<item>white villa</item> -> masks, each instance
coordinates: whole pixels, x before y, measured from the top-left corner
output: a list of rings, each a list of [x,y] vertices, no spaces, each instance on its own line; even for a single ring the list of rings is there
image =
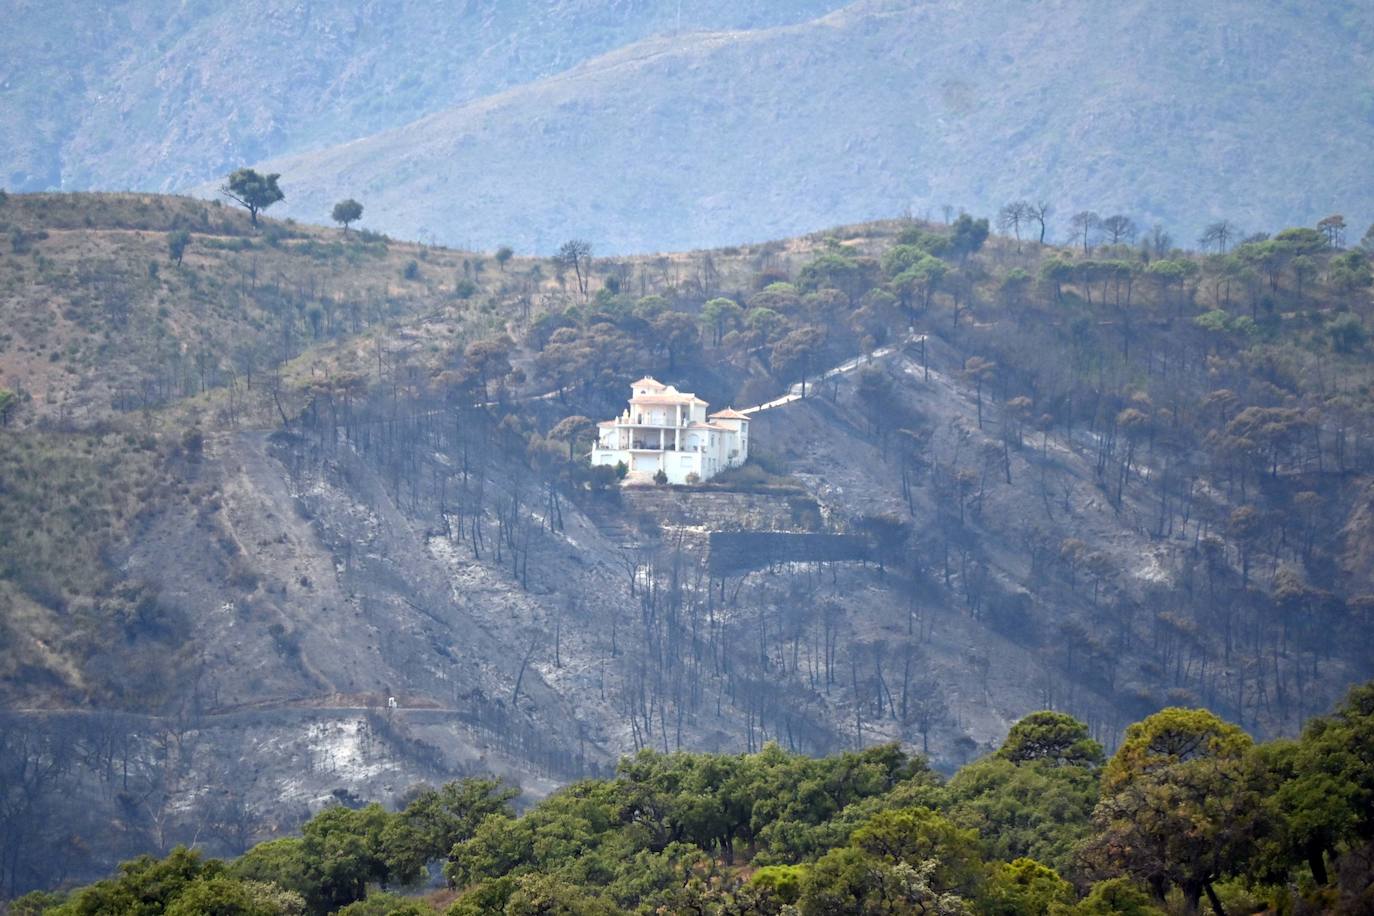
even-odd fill
[[[591,454],[591,464],[614,466],[622,461],[630,471],[628,479],[648,479],[663,470],[669,483],[680,484],[707,480],[724,469],[744,464],[748,454],[748,416],[732,408],[707,415],[708,403],[692,394],[681,392],[650,377],[646,377],[633,383],[627,410],[615,419],[600,423],[598,441]]]

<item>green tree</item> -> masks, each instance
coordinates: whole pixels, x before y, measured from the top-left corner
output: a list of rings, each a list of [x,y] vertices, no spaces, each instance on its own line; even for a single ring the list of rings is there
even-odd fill
[[[760,343],[775,340],[787,330],[788,323],[785,317],[771,308],[759,307],[752,307],[744,314],[744,326]]]
[[[1039,271],[1039,277],[1042,285],[1050,289],[1056,302],[1063,302],[1063,285],[1071,281],[1074,274],[1074,265],[1069,261],[1059,258],[1052,257],[1042,262]]]
[[[501,271],[504,272],[506,266],[513,256],[513,249],[507,245],[501,245],[496,249],[495,258]]]
[[[669,372],[676,370],[679,360],[698,351],[700,347],[700,336],[697,324],[687,313],[669,310],[657,315],[651,323],[652,337],[655,347],[666,354]]]
[[[504,913],[508,916],[615,916],[623,911],[603,895],[593,890],[570,883],[555,875],[531,874],[516,879],[514,888],[505,904]]]
[[[474,777],[447,783],[438,789],[424,788],[409,801],[403,810],[387,823],[380,836],[390,880],[401,885],[421,879],[428,863],[446,859],[457,844],[470,838],[480,823],[489,815],[510,813],[510,801],[518,795],[518,790],[495,779]]]
[[[819,328],[808,326],[792,331],[774,345],[771,358],[771,363],[776,373],[784,380],[796,377],[800,377],[801,393],[805,398],[807,380],[823,345],[823,335]]]
[[[346,235],[350,224],[362,218],[363,210],[363,205],[351,197],[337,202],[332,209],[331,218],[334,222],[341,224]]]
[[[801,269],[798,275],[798,284],[803,291],[830,288],[842,291],[851,302],[858,299],[872,283],[874,263],[866,258],[861,261],[840,252],[825,252]]]
[[[1075,905],[1058,911],[1066,916],[1165,916],[1165,911],[1154,905],[1148,892],[1127,878],[1113,878],[1093,884],[1086,897]]]
[[[577,442],[588,435],[596,428],[594,422],[585,416],[575,415],[564,418],[550,430],[549,436],[555,439],[566,441],[568,446],[568,459],[569,463],[574,461],[576,446]]]
[[[976,830],[984,839],[989,857],[1006,860],[1028,856],[1063,871],[1073,864],[1075,848],[1092,833],[1092,817],[1100,790],[1097,771],[1077,765],[1058,765],[1042,758],[1015,763],[998,753],[962,767],[949,782],[947,811],[951,820],[963,827]]]
[[[1150,263],[1145,272],[1148,279],[1154,283],[1159,295],[1159,304],[1167,306],[1172,299],[1178,314],[1182,315],[1184,305],[1187,300],[1188,283],[1196,277],[1200,270],[1195,262],[1187,259],[1170,259],[1160,258]]]
[[[954,914],[966,912],[965,896],[979,889],[982,864],[978,855],[976,835],[958,828],[928,808],[910,808],[879,812],[853,832],[849,845],[830,850],[811,867],[803,879],[799,908],[803,914]]]
[[[309,899],[314,878],[313,866],[301,837],[286,837],[257,844],[234,863],[232,869],[233,874],[244,879],[271,883],[285,889],[294,891]]]
[[[1041,760],[1056,765],[1071,765],[1091,768],[1100,765],[1104,760],[1102,746],[1090,737],[1086,725],[1070,715],[1046,710],[1029,714],[1013,725],[998,754],[1016,763]]]
[[[509,338],[503,336],[474,341],[465,348],[462,372],[465,379],[475,383],[484,402],[489,399],[489,385],[507,378],[512,372],[510,357],[514,344]]]
[[[1363,349],[1368,338],[1368,334],[1359,318],[1351,313],[1333,318],[1326,326],[1325,331],[1331,343],[1332,349],[1339,353],[1349,355]]]
[[[777,865],[758,868],[750,879],[750,883],[766,890],[783,904],[795,904],[801,895],[802,883],[806,874],[806,867],[799,866]]]
[[[476,883],[466,889],[447,911],[446,916],[487,916],[504,912],[506,905],[515,889],[515,879],[509,876]]]
[[[1032,859],[1022,857],[993,866],[979,903],[979,911],[990,916],[1045,916],[1053,910],[1074,902],[1073,887],[1053,869]]]
[[[390,874],[382,838],[391,818],[377,803],[355,810],[338,805],[326,808],[305,824],[300,838],[287,838],[258,845],[234,863],[233,873],[242,878],[272,883],[284,889],[295,891],[305,898],[310,913],[325,914],[365,897],[368,883],[388,881]]]
[[[1003,275],[998,286],[998,292],[1003,304],[1015,308],[1023,305],[1031,282],[1031,276],[1023,267],[1013,267]]]
[[[196,879],[184,888],[165,911],[166,916],[304,916],[306,903],[299,894],[266,883],[240,880],[224,875]]]
[[[919,297],[923,311],[929,309],[934,295],[948,274],[950,269],[946,263],[933,256],[922,254],[919,260],[900,272],[892,281],[892,286],[897,292],[904,308],[911,309],[914,298]]]
[[[931,878],[939,863],[933,860],[916,863],[875,859],[850,846],[828,851],[807,873],[798,905],[799,912],[805,916],[834,916],[838,914],[857,916],[967,916],[970,908],[960,895],[938,890]]]
[[[178,229],[167,233],[167,246],[170,259],[179,266],[192,238],[188,230]]]
[[[851,837],[851,845],[871,857],[914,865],[930,861],[938,863],[930,874],[932,885],[938,889],[966,895],[975,894],[981,884],[982,865],[977,834],[957,826],[942,815],[925,806],[881,811],[858,828]]]
[[[950,239],[951,252],[962,261],[972,254],[981,249],[989,235],[989,223],[986,218],[976,219],[962,212],[955,221]]]
[[[45,891],[32,891],[8,902],[8,916],[40,916],[59,907],[63,901],[64,895],[55,892]],[[0,203],[4,202],[3,193],[0,189]]]
[[[1317,229],[1323,236],[1328,247],[1335,249],[1343,248],[1346,228],[1345,218],[1339,214],[1334,214],[1324,218],[1318,222]]]
[[[284,194],[278,186],[279,173],[262,174],[250,168],[242,168],[233,172],[221,188],[221,193],[248,209],[253,227],[258,226],[258,212],[284,199]]]
[[[1087,857],[1104,876],[1123,874],[1147,883],[1161,902],[1167,887],[1178,886],[1191,913],[1205,892],[1218,916],[1226,916],[1214,888],[1215,881],[1245,870],[1268,823],[1265,812],[1266,773],[1247,733],[1202,709],[1167,708],[1128,728],[1121,746],[1104,769],[1101,799],[1093,816],[1099,831],[1086,849]]]
[[[1362,252],[1349,250],[1332,258],[1328,267],[1328,276],[1331,287],[1343,294],[1348,295],[1371,285],[1374,280],[1368,257]]]
[[[469,839],[455,845],[444,868],[444,873],[451,886],[458,887],[506,875],[533,859],[535,826],[533,819],[526,817],[518,819],[502,814],[493,814],[483,819]]]
[[[1281,819],[1280,842],[1291,856],[1308,864],[1318,885],[1329,881],[1325,860],[1343,843],[1368,843],[1374,839],[1374,682],[1354,687],[1334,715],[1316,718],[1308,724],[1299,742],[1278,746],[1270,751],[1275,768],[1285,776],[1271,802]]]
[[[880,261],[883,272],[890,278],[894,278],[910,268],[922,259],[930,254],[926,249],[914,244],[898,244],[887,250],[883,255]]]
[[[145,855],[121,864],[118,875],[79,890],[60,906],[48,912],[54,916],[101,916],[116,913],[132,916],[158,916],[166,911],[183,891],[199,880],[215,878],[223,874],[223,864],[213,860],[204,860],[198,852],[178,847],[161,861]]]
[[[729,298],[718,297],[707,301],[702,308],[702,319],[705,324],[712,329],[712,335],[713,345],[719,346],[727,330],[732,329],[738,326],[743,316],[743,311],[739,305]]]

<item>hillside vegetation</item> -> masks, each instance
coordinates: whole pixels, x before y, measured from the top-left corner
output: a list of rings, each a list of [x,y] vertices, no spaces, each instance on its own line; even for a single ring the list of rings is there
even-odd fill
[[[999,745],[1011,723],[1033,708],[1058,707],[1081,717],[1095,740],[1116,749],[1128,724],[1167,706],[1207,706],[1262,738],[1293,734],[1370,671],[1374,421],[1371,393],[1369,236],[1335,219],[1241,239],[1225,230],[1201,253],[1109,217],[1072,247],[1045,245],[1023,220],[997,236],[978,218],[860,224],[789,241],[639,258],[596,257],[594,242],[568,244],[559,258],[498,257],[266,219],[255,232],[240,212],[200,201],[130,195],[9,195],[0,206],[11,244],[0,251],[8,339],[0,356],[5,425],[0,428],[0,668],[8,724],[2,732],[5,891],[26,890],[196,837],[226,855],[297,825],[296,813],[343,792],[385,798],[402,784],[496,770],[543,787],[607,773],[621,755],[645,749],[753,753],[769,743],[818,756],[892,741],[919,748],[947,773]],[[657,502],[582,462],[595,420],[622,410],[628,382],[647,372],[720,405],[757,405],[806,380],[808,397],[756,416],[753,460],[736,475]],[[740,528],[859,535],[869,546],[864,560],[712,565],[701,540],[727,516]],[[818,373],[876,349],[881,354],[816,384]],[[224,787],[211,817],[196,786]],[[174,232],[189,234],[179,264],[168,242]]]
[[[1274,912],[1363,913],[1374,885],[1370,862],[1374,784],[1374,684],[1356,688],[1334,714],[1312,721],[1300,740],[1255,744],[1246,732],[1202,709],[1168,708],[1132,725],[1110,761],[1082,723],[1060,713],[1036,712],[1016,724],[998,751],[968,765],[946,782],[922,760],[890,745],[819,759],[790,754],[773,745],[749,756],[642,752],[621,762],[614,779],[579,781],[517,816],[508,804],[515,792],[493,780],[477,779],[409,790],[391,813],[379,805],[329,806],[303,826],[302,835],[263,843],[230,863],[179,848],[160,861],[147,857],[123,864],[120,875],[65,894],[34,893],[16,902],[13,911],[27,916],[134,912],[422,916],[426,914],[891,914],[1164,914]],[[440,865],[449,890],[417,897],[403,892]]]

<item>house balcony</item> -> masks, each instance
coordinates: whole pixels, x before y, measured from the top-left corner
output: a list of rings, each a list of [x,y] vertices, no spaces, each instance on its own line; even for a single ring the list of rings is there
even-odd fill
[[[708,451],[707,446],[691,445],[676,446],[672,441],[665,442],[661,447],[657,441],[635,440],[625,450],[634,451],[655,451],[687,453],[704,453]]]
[[[685,429],[694,421],[684,417],[681,423],[670,421],[659,423],[650,422],[643,418],[637,418],[630,421],[616,420],[617,428],[650,429]]]

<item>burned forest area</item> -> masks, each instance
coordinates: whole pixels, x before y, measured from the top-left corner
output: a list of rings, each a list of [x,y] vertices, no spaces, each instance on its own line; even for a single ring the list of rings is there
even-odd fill
[[[881,220],[768,243],[671,254],[596,257],[593,243],[566,244],[558,256],[487,254],[265,218],[192,198],[129,194],[9,194],[0,205],[8,232],[0,272],[0,896],[96,880],[133,855],[169,856],[180,845],[231,858],[297,832],[322,810],[406,809],[426,786],[491,776],[521,787],[526,819],[591,780],[627,780],[634,762],[703,754],[876,760],[884,747],[929,767],[930,785],[997,756],[1015,722],[1040,709],[1067,713],[1106,756],[1128,751],[1135,724],[1167,708],[1204,707],[1260,741],[1295,737],[1374,673],[1374,374],[1368,354],[1371,243],[1344,247],[1326,229],[1286,228],[1202,250],[1099,234],[1059,246],[989,232],[987,219]],[[680,486],[589,461],[601,422],[618,416],[642,376],[749,416],[749,460]],[[777,869],[824,849],[736,832],[702,848],[774,849]],[[482,870],[452,858],[452,886],[473,886]]]

